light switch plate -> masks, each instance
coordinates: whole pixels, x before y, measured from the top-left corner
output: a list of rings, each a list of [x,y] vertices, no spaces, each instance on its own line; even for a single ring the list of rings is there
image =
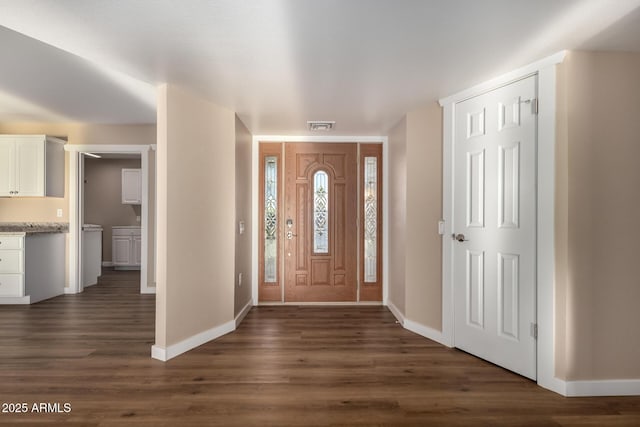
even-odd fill
[[[239,221],[238,227],[240,236],[241,235],[244,234],[245,229],[245,225],[244,221]]]
[[[438,220],[438,231],[439,235],[444,235],[445,233],[445,222],[444,220],[440,220],[439,222]]]

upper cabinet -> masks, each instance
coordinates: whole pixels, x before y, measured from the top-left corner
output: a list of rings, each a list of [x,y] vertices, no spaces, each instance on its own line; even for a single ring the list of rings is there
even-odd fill
[[[65,141],[54,137],[43,135],[0,135],[0,197],[64,197],[64,147]]]
[[[122,169],[122,204],[131,204],[140,205],[142,202],[142,180],[141,169]]]

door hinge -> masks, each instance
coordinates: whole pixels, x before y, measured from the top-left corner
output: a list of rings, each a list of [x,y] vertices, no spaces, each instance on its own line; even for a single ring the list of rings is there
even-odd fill
[[[536,98],[529,98],[531,99],[521,100],[520,103],[528,104],[532,105],[531,106],[532,113],[537,115],[538,113],[538,99]]]
[[[539,338],[538,337],[538,327],[537,323],[531,323],[531,336],[535,339]]]

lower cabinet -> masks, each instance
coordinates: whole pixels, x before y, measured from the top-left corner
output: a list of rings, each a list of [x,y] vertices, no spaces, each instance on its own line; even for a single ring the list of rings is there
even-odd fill
[[[99,278],[102,274],[102,236],[103,228],[97,225],[85,224],[82,231],[82,278],[83,288],[97,284]]]
[[[132,226],[114,226],[112,229],[112,260],[114,268],[119,269],[140,269],[141,263],[141,228]]]
[[[65,262],[65,235],[61,233],[0,233],[0,304],[30,304],[64,294]]]

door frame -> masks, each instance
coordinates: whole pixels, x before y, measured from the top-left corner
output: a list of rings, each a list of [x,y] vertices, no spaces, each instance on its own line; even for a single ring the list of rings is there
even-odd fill
[[[254,243],[252,247],[252,270],[251,274],[252,284],[252,301],[253,305],[265,304],[258,301],[259,256],[259,220],[260,216],[259,207],[259,183],[260,179],[259,166],[259,143],[264,142],[279,142],[284,143],[288,142],[311,143],[382,143],[382,234],[386,237],[382,239],[382,288],[383,298],[381,303],[373,302],[360,302],[328,303],[332,305],[373,305],[387,305],[388,293],[388,237],[388,199],[388,137],[384,136],[292,136],[270,135],[253,135],[252,140],[252,233],[251,239]],[[306,304],[321,305],[326,303],[297,303],[277,302],[272,304],[289,304],[302,305]]]
[[[513,82],[532,75],[538,75],[538,92],[537,96],[539,107],[537,130],[536,187],[537,185],[536,264],[536,320],[538,327],[537,352],[537,383],[541,386],[564,395],[564,383],[555,376],[555,357],[554,353],[555,319],[554,287],[555,257],[554,245],[555,185],[556,65],[561,63],[567,54],[565,50],[551,56],[438,101],[443,108],[443,203],[444,237],[442,241],[443,274],[442,281],[442,333],[443,343],[451,347],[456,343],[453,331],[454,314],[453,283],[453,239],[448,237],[454,232],[452,228],[454,211],[453,185],[454,181],[453,155],[455,107],[457,103],[507,85]]]
[[[148,284],[148,265],[149,231],[149,151],[156,148],[152,145],[65,145],[65,151],[69,152],[69,177],[68,184],[69,198],[68,283],[64,293],[71,294],[83,292],[82,279],[82,225],[84,202],[81,182],[84,178],[84,164],[83,153],[87,152],[99,154],[113,153],[118,154],[140,154],[142,174],[141,236],[142,240],[140,293],[144,294],[155,293],[157,288]]]

